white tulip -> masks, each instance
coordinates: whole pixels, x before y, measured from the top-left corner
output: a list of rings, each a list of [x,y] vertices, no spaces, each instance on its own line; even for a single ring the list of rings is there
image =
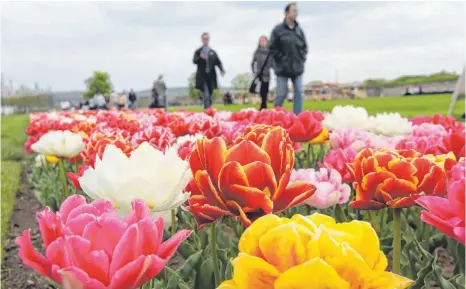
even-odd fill
[[[354,128],[358,129],[367,130],[369,123],[369,116],[365,108],[361,107],[355,107],[351,105],[346,106],[335,106],[332,110],[332,112],[326,115],[323,122],[323,126],[329,130],[344,129]]]
[[[43,135],[39,140],[31,146],[31,149],[37,153],[42,154],[48,156],[63,157],[68,158],[73,158],[80,154],[84,150],[85,146],[81,135],[73,133],[69,131],[52,131]]]
[[[388,136],[401,136],[410,134],[412,130],[412,123],[406,118],[401,117],[399,113],[380,113],[375,116],[370,117],[371,131],[377,134]]]
[[[94,168],[88,168],[79,180],[82,190],[90,197],[94,199],[106,199],[112,201],[121,212],[125,213],[131,211],[131,201],[138,199],[143,200],[153,212],[162,212],[177,208],[189,198],[189,193],[182,192],[192,178],[192,174],[189,168],[189,163],[179,158],[176,147],[168,148],[165,153],[154,148],[149,143],[144,142],[128,157],[118,148],[113,145],[107,145],[101,159],[97,157]]]

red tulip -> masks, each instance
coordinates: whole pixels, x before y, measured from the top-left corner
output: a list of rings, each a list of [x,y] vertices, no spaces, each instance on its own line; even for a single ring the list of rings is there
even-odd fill
[[[286,132],[281,127],[276,127],[253,141],[248,139],[239,142],[228,150],[223,139],[217,137],[210,140],[206,138],[198,139],[190,159],[190,165],[194,178],[190,184],[192,190],[188,208],[193,214],[199,227],[215,222],[224,216],[232,216],[236,218],[240,218],[245,226],[249,226],[254,220],[263,215],[271,213],[277,213],[300,203],[311,196],[315,192],[315,187],[311,183],[299,182],[289,185],[289,181],[294,162],[294,152]]]
[[[55,214],[47,208],[36,215],[45,249],[45,256],[34,249],[30,237],[30,230],[26,230],[15,240],[20,248],[18,254],[23,263],[56,282],[69,288],[122,289],[128,289],[139,288],[160,273],[179,246],[192,232],[187,230],[181,230],[163,243],[163,219],[153,220],[150,211],[142,201],[133,201],[133,210],[125,219],[121,218],[109,201],[99,200],[86,205],[84,197],[80,195],[73,195],[64,201],[59,211]]]
[[[81,190],[81,187],[79,182],[78,179],[83,176],[84,172],[90,167],[87,165],[83,165],[78,168],[78,172],[77,173],[71,172],[69,172],[66,174],[68,178],[71,182],[73,186],[74,187],[79,190]]]
[[[311,141],[317,137],[321,134],[323,129],[322,122],[324,118],[323,114],[318,111],[305,111],[300,113],[294,121],[293,125],[287,130],[290,135],[291,140],[295,142],[307,142]],[[328,133],[327,135],[327,141],[328,139]],[[321,140],[325,142],[325,139]]]

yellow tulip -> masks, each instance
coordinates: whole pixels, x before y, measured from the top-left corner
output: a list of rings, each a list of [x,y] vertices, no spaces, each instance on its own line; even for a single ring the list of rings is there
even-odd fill
[[[337,224],[332,217],[316,213],[310,216],[295,215],[291,219],[283,218],[273,215],[266,215],[256,220],[242,235],[239,242],[239,255],[232,262],[234,270],[233,279],[224,282],[216,289],[377,289],[404,289],[412,285],[413,281],[385,270],[388,264],[386,256],[380,249],[380,244],[376,233],[369,223],[360,221],[354,221]]]
[[[46,155],[46,159],[48,163],[55,164],[59,162],[59,158],[58,158],[55,156],[48,155],[47,157]]]

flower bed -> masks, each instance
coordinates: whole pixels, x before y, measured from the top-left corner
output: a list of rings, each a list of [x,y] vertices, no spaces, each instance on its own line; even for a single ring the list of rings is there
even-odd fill
[[[34,251],[27,229],[17,240],[22,262],[65,288],[240,288],[421,288],[437,284],[444,288],[458,288],[464,281],[465,216],[464,212],[465,184],[464,171],[465,128],[462,123],[440,115],[407,119],[395,113],[385,113],[369,116],[363,107],[337,106],[329,113],[306,111],[298,115],[279,109],[258,111],[220,112],[210,108],[203,113],[176,112],[171,114],[160,110],[110,112],[101,111],[31,114],[25,151],[37,153],[30,178],[35,185],[37,197],[47,208],[36,215],[45,249],[45,255]],[[445,248],[454,259],[455,267],[452,273],[443,272],[439,262],[439,248]],[[180,267],[166,266],[176,251],[184,260]]]

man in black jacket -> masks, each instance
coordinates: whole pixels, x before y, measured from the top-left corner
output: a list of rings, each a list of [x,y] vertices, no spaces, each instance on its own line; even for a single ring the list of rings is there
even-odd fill
[[[302,75],[304,71],[304,67],[308,50],[306,39],[303,31],[296,20],[298,13],[296,3],[289,3],[285,9],[285,18],[283,22],[279,24],[273,29],[269,45],[269,49],[273,56],[273,67],[277,78],[276,97],[274,102],[274,106],[282,106],[288,94],[288,79],[292,79],[294,92],[294,99],[293,110],[295,114],[299,114],[302,110],[303,103],[302,94]]]
[[[221,62],[217,54],[214,50],[209,47],[209,33],[204,33],[201,35],[203,46],[198,49],[194,52],[193,63],[197,65],[196,78],[196,89],[200,89],[205,109],[209,108],[212,104],[212,96],[213,90],[218,89],[217,81],[217,77],[216,73],[215,66],[218,66],[222,77],[225,73]]]

